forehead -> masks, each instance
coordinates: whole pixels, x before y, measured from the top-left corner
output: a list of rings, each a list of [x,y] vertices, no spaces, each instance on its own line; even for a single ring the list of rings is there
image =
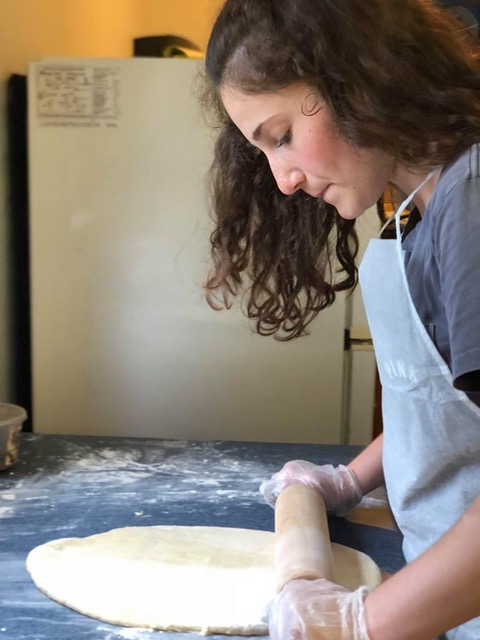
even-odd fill
[[[247,126],[260,123],[276,115],[289,115],[301,111],[301,106],[311,89],[303,83],[298,82],[276,91],[252,94],[243,92],[237,88],[227,85],[221,88],[220,95],[223,104],[232,121],[241,129]]]

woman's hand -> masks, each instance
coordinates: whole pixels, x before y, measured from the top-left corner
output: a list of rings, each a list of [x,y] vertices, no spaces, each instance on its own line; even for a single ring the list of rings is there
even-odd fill
[[[279,494],[288,486],[292,484],[303,484],[313,487],[322,495],[327,510],[333,514],[342,515],[348,512],[360,502],[363,496],[362,489],[355,474],[349,467],[342,465],[335,467],[329,464],[319,466],[303,460],[294,460],[286,463],[280,471],[274,474],[270,480],[264,481],[260,487],[260,491],[267,502],[273,507]]]
[[[268,617],[270,636],[271,640],[369,640],[366,623],[364,601],[369,589],[361,587],[352,592],[336,584],[323,579],[313,581],[300,579],[290,581],[275,598],[270,605]]]

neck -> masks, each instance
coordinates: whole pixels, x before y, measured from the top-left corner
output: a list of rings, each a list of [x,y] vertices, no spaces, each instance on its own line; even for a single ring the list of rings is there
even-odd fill
[[[425,179],[430,172],[430,170],[419,172],[413,172],[403,166],[397,166],[392,175],[391,182],[407,195],[413,192]],[[422,217],[432,196],[441,172],[441,167],[438,167],[431,178],[416,194],[413,200],[414,204],[419,210]]]

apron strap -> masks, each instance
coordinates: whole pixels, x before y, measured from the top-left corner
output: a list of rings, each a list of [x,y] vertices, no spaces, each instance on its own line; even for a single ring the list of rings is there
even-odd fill
[[[403,212],[410,203],[416,194],[433,176],[437,170],[437,168],[435,168],[430,171],[428,175],[400,205],[394,214],[389,217],[382,227],[377,237],[381,237],[384,231],[395,217],[395,220],[397,239],[401,239],[400,217]]]

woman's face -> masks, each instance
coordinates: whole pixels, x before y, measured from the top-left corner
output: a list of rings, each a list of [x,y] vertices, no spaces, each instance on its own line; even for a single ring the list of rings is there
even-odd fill
[[[392,158],[379,150],[353,148],[336,133],[327,107],[307,84],[299,82],[273,93],[247,94],[227,86],[222,89],[221,96],[225,108],[230,117],[249,142],[261,150],[266,156],[279,189],[285,194],[289,195],[300,189],[313,197],[318,197],[335,206],[342,218],[351,219],[358,217],[369,207],[375,204],[382,194],[393,173],[395,163]]]

